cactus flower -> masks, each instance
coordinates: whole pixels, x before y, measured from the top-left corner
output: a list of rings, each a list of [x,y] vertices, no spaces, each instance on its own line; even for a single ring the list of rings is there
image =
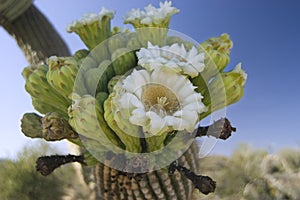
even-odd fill
[[[122,81],[115,86],[115,91],[121,92],[118,94],[113,94],[112,101],[113,103],[118,105],[115,113],[121,112],[124,118],[128,117],[130,123],[134,125],[143,127],[143,131],[147,134],[154,135],[160,134],[174,130],[184,130],[192,132],[194,129],[198,119],[198,115],[206,110],[206,108],[201,100],[202,98],[201,94],[194,91],[195,88],[186,76],[174,72],[174,71],[163,68],[159,70],[148,71],[143,69],[141,70],[133,70],[133,72]]]
[[[148,42],[148,48],[142,48],[137,54],[139,59],[138,64],[147,69],[147,70],[151,70],[165,67],[173,70],[176,72],[181,72],[190,76],[193,77],[197,76],[205,67],[204,62],[204,53],[199,53],[195,47],[192,47],[190,51],[187,51],[184,46],[177,43],[172,44],[171,46],[167,46],[161,47],[155,46]]]
[[[129,11],[125,17],[125,24],[128,23],[132,24],[135,28],[148,27],[155,27],[168,28],[171,16],[179,12],[179,9],[172,7],[172,2],[165,1],[164,3],[160,2],[160,7],[156,8],[150,4],[146,8],[145,6],[145,10],[136,9],[132,9],[130,12]]]

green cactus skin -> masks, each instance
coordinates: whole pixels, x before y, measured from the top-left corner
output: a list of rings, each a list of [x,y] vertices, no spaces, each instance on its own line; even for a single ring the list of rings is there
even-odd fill
[[[115,74],[116,75],[123,75],[130,70],[137,66],[137,61],[135,53],[126,48],[119,48],[121,49],[117,49],[112,55],[113,67]]]
[[[86,165],[91,167],[92,166],[97,166],[95,165],[99,164],[99,160],[98,160],[94,157],[93,157],[89,151],[85,151],[83,152],[84,160],[84,161]]]
[[[34,107],[42,114],[46,114],[49,110],[43,106],[39,106],[37,102],[41,102],[45,105],[49,105],[53,110],[51,111],[57,111],[62,114],[66,115],[68,107],[71,103],[71,101],[65,97],[63,96],[52,87],[47,80],[46,76],[48,69],[49,68],[45,65],[42,65],[38,66],[31,66],[24,69],[23,74],[26,79],[25,88],[27,92],[31,95]],[[31,73],[27,72],[31,71]]]
[[[43,138],[42,125],[41,121],[42,117],[35,113],[25,113],[22,118],[21,121],[21,126],[22,132],[23,132],[25,136],[32,138]]]
[[[42,122],[43,134],[43,138],[48,141],[58,141],[64,139],[74,139],[78,138],[78,135],[72,128],[69,124],[67,120],[57,113],[53,112],[49,112],[51,113],[47,113],[41,120]]]
[[[154,45],[163,46],[166,44],[166,41],[168,30],[167,28],[153,27],[147,27],[145,28],[138,28],[136,29],[137,37],[138,38],[140,43],[144,46],[147,46],[147,43],[150,42]]]

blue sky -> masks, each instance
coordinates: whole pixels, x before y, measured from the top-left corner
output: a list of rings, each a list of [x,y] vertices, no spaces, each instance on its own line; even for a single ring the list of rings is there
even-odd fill
[[[299,101],[300,93],[299,82],[300,67],[299,63],[300,55],[300,1],[294,0],[266,0],[262,1],[256,0],[241,1],[235,0],[214,0],[180,1],[173,1],[174,6],[182,11],[173,17],[170,28],[183,33],[200,42],[225,32],[229,34],[234,43],[231,56],[231,61],[227,69],[233,68],[239,62],[243,62],[243,68],[248,72],[248,79],[245,90],[245,94],[240,102],[228,107],[227,116],[239,130],[227,141],[217,143],[212,153],[219,153],[228,154],[235,148],[238,143],[249,143],[256,147],[261,147],[273,151],[285,147],[300,147],[300,139],[298,123],[300,110]],[[29,95],[24,91],[24,81],[21,75],[22,69],[28,64],[12,38],[0,27],[0,55],[2,75],[0,79],[1,100],[0,131],[1,136],[0,145],[0,157],[12,157],[24,144],[32,142],[23,136],[20,130],[20,119],[25,112],[33,111]],[[65,28],[68,23],[81,17],[82,14],[89,12],[99,12],[102,6],[118,11],[112,25],[122,25],[122,16],[132,8],[141,8],[151,3],[157,6],[159,1],[139,0],[91,0],[87,1],[71,0],[60,1],[56,0],[38,0],[34,3],[50,20],[69,46],[72,52],[85,47],[75,34],[66,33]]]

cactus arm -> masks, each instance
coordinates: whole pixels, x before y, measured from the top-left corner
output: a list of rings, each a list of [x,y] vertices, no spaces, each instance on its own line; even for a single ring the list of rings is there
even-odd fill
[[[11,20],[2,13],[0,13],[0,23],[7,32],[14,37],[17,43],[23,52],[27,60],[31,64],[39,64],[44,62],[48,57],[53,55],[62,56],[66,56],[70,55],[69,49],[57,32],[51,24],[47,19],[34,5],[30,5],[27,10],[17,17]],[[13,2],[19,2],[18,0]]]

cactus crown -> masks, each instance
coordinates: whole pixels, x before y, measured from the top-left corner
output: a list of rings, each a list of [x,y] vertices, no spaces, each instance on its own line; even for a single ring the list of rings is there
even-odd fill
[[[79,50],[71,57],[50,57],[47,65],[28,67],[24,69],[23,75],[26,80],[26,89],[31,96],[36,110],[47,115],[42,119],[44,136],[40,134],[36,137],[43,137],[48,140],[56,140],[67,139],[88,150],[90,154],[101,162],[105,162],[108,151],[118,155],[122,154],[129,160],[136,159],[136,153],[143,153],[142,159],[144,163],[148,163],[141,173],[167,166],[171,162],[165,163],[166,156],[173,161],[177,159],[193,140],[196,134],[195,129],[199,121],[219,109],[236,102],[242,97],[247,76],[239,64],[232,70],[228,72],[223,72],[229,61],[229,56],[232,46],[232,42],[227,34],[211,38],[199,45],[190,42],[177,36],[168,34],[173,31],[168,29],[171,16],[179,12],[177,8],[172,7],[170,2],[165,1],[158,9],[151,5],[147,6],[144,11],[138,9],[130,11],[125,18],[125,23],[133,24],[135,31],[123,31],[119,28],[111,28],[111,20],[114,16],[114,11],[103,8],[99,15],[93,14],[86,15],[81,19],[68,26],[68,32],[75,32],[82,40],[89,50]],[[25,127],[33,127],[32,122],[28,123],[27,114],[23,121]],[[118,163],[111,167],[119,169],[125,168],[123,164]],[[27,129],[25,134],[32,138]],[[129,168],[136,172],[136,167]]]

